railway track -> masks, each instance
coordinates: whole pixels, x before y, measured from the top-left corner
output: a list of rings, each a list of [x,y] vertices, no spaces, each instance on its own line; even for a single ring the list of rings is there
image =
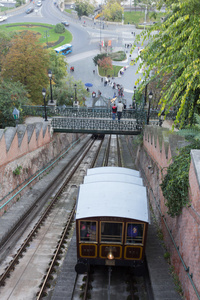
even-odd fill
[[[103,140],[99,141],[91,141],[80,150],[68,166],[66,166],[61,184],[59,178],[55,181],[55,185],[59,186],[53,198],[49,190],[48,196],[49,202],[44,212],[39,219],[37,216],[37,223],[28,227],[24,235],[27,235],[26,238],[22,237],[19,241],[20,247],[15,254],[9,253],[13,258],[7,265],[2,273],[2,265],[0,268],[1,273],[0,282],[0,288],[3,299],[23,299],[23,295],[26,295],[26,299],[40,299],[48,292],[49,283],[52,279],[52,273],[54,273],[59,260],[63,261],[64,254],[69,245],[72,233],[70,228],[74,226],[73,221],[76,195],[78,186],[82,183],[82,179],[85,174],[87,168],[95,166],[96,162],[102,151]],[[103,157],[103,161],[110,166],[121,166],[120,143],[117,136],[109,136],[106,153],[107,158]],[[51,246],[49,251],[45,247],[49,242]],[[27,216],[23,220],[22,226],[29,226],[25,225]],[[35,273],[42,273],[34,280]],[[12,232],[12,236],[7,239],[11,239],[14,234]],[[41,253],[37,252],[41,247]],[[43,263],[37,265],[38,261]],[[56,230],[52,231],[55,226]],[[54,241],[52,237],[56,237]],[[44,260],[44,253],[46,253]]]
[[[16,300],[19,293],[16,289],[21,289],[19,279],[14,283],[15,289],[13,287],[13,277],[17,278],[21,278],[24,276],[21,273],[21,268],[17,267],[21,264],[21,261],[23,265],[23,260],[28,260],[24,258],[28,255],[25,254],[31,251],[30,250],[33,246],[31,246],[36,237],[37,238],[41,235],[41,239],[40,244],[44,238],[44,232],[46,227],[46,233],[49,234],[51,225],[56,223],[56,216],[58,216],[60,208],[62,211],[64,206],[67,211],[70,203],[65,205],[64,202],[66,197],[66,193],[71,193],[66,191],[68,185],[79,187],[78,186],[82,181],[82,176],[79,176],[80,172],[80,168],[84,168],[85,161],[88,161],[86,156],[96,141],[90,140],[88,144],[83,146],[85,150],[81,149],[74,160],[71,164],[71,171],[68,170],[68,174],[64,181],[51,201],[51,202],[47,207],[44,212],[26,238],[23,242],[15,255],[1,275],[0,279],[1,291],[1,295],[5,295],[3,299],[13,299],[13,294]],[[61,213],[63,219],[64,225],[58,230],[62,233],[58,240],[58,243],[55,248],[55,253],[51,253],[51,258],[48,254],[48,260],[50,260],[50,267],[47,263],[48,271],[43,279],[43,283],[41,287],[41,291],[38,292],[38,299],[40,299],[44,293],[45,288],[58,256],[60,252],[64,242],[66,240],[66,236],[73,218],[75,207],[75,191],[72,189],[71,201],[70,208],[68,213]],[[33,254],[29,260],[29,264],[33,270],[33,256]],[[78,172],[78,178],[74,179],[74,184],[72,178],[76,177],[75,176],[75,172]],[[35,295],[31,295],[26,299],[35,299]],[[55,231],[50,233],[56,236],[60,235]],[[37,245],[37,247],[33,247],[36,252],[36,248],[42,247],[41,245]],[[89,160],[93,163],[92,156]],[[42,233],[39,233],[41,230],[42,227]],[[99,146],[100,144],[99,140],[98,142]],[[3,289],[4,284],[5,288]],[[19,288],[15,287],[19,286]],[[24,219],[23,222],[24,225]],[[24,272],[25,275],[25,269]]]

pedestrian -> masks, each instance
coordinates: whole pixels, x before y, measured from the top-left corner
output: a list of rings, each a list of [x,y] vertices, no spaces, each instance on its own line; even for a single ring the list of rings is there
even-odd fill
[[[124,106],[123,109],[126,110],[126,101],[123,106]]]
[[[113,103],[112,110],[112,119],[115,120],[117,111],[117,105],[116,107],[115,103]]]
[[[117,106],[117,109],[118,121],[120,124],[120,120],[122,115],[123,107],[123,103],[122,105],[121,100],[119,100],[119,102]]]
[[[95,70],[93,70],[93,74],[95,74]]]

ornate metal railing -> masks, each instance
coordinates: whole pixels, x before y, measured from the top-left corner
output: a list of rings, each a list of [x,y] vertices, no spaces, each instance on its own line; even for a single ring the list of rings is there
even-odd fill
[[[58,116],[62,116],[70,118],[94,118],[103,119],[112,118],[112,113],[111,109],[95,108],[79,107],[81,108],[65,107],[51,107],[47,106],[47,114],[49,117]],[[123,119],[134,119],[138,121],[141,120],[146,123],[147,116],[147,112],[148,111],[143,108],[138,108],[140,109],[127,109],[123,111]],[[22,106],[23,114],[24,115],[39,116],[44,117],[44,106]],[[150,119],[153,120],[158,120],[159,118],[158,116],[159,110],[150,110]],[[173,112],[168,113],[166,117],[166,119],[170,119],[174,120],[176,116],[176,111],[171,111]]]
[[[117,134],[140,134],[142,130],[144,123],[145,122],[139,121],[141,122],[134,120],[121,120],[120,123],[116,120],[108,119],[85,119],[87,118],[82,119],[78,118],[74,119],[75,118],[57,117],[53,117],[51,124],[55,132],[83,132],[88,133]]]

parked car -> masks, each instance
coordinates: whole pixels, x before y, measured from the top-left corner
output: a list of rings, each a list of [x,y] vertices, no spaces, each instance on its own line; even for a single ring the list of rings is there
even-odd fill
[[[69,22],[65,21],[62,21],[61,24],[62,24],[66,27],[69,26]]]
[[[29,7],[26,11],[26,14],[28,14],[34,11],[34,8],[33,7]]]
[[[36,5],[39,7],[43,6],[42,5],[42,2],[43,1],[39,0]]]

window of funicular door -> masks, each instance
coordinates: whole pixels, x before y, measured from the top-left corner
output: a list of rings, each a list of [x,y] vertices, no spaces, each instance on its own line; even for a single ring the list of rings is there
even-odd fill
[[[116,243],[122,243],[122,237],[123,227],[123,223],[121,222],[106,222],[102,221],[101,224],[101,242]]]
[[[86,221],[84,220],[79,222],[79,231],[80,241],[83,242],[96,242],[97,240],[97,222],[95,221]]]
[[[142,244],[144,243],[143,238],[144,240],[144,234],[145,224],[141,223],[133,222],[134,223],[130,222],[126,224],[126,243],[129,244]]]

